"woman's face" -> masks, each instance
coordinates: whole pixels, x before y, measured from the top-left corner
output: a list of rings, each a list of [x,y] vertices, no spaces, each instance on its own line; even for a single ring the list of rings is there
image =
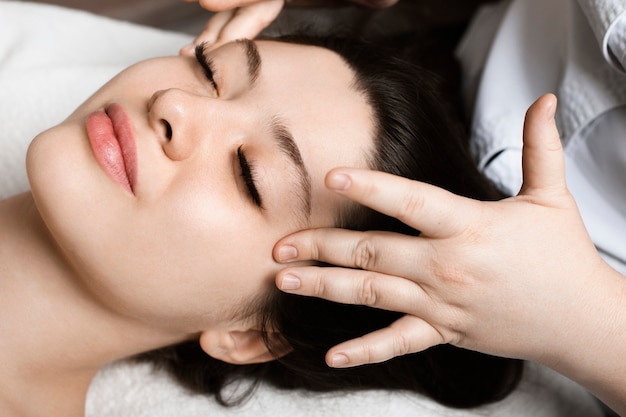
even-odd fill
[[[321,48],[268,41],[238,41],[207,53],[209,63],[202,64],[190,57],[171,57],[149,60],[130,67],[110,81],[61,124],[37,136],[29,149],[27,165],[33,194],[47,226],[84,285],[108,308],[154,325],[191,332],[228,322],[236,311],[271,286],[278,267],[271,255],[273,245],[283,235],[304,227],[333,226],[340,201],[323,187],[324,173],[336,166],[364,166],[373,147],[371,110],[361,93],[354,88],[352,72],[337,54]],[[209,66],[213,72],[213,82],[207,76]]]

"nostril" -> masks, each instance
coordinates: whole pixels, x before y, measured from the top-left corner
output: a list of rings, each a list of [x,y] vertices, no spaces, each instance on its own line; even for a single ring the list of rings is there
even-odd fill
[[[171,142],[173,131],[172,133],[172,128],[170,124],[170,123],[163,119],[161,121],[165,128],[165,135],[169,142],[170,140]]]

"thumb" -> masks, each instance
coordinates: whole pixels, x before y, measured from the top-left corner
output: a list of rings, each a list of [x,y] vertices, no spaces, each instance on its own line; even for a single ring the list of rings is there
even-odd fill
[[[552,94],[546,94],[535,101],[527,111],[524,124],[522,161],[523,177],[523,183],[520,194],[529,195],[543,195],[554,192],[560,192],[566,189],[564,156],[561,142],[554,117],[557,103],[556,97]]]

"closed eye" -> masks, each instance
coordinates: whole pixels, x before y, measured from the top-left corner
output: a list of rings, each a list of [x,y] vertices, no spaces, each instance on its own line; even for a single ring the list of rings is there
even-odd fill
[[[256,186],[254,166],[249,163],[247,159],[242,146],[239,146],[237,150],[237,156],[239,161],[241,172],[241,176],[247,189],[249,195],[254,204],[263,210],[263,207],[261,197]]]
[[[213,61],[205,52],[205,43],[201,43],[195,47],[195,55],[196,59],[202,68],[206,77],[217,93],[218,89],[218,86],[215,80],[214,74],[215,74]]]

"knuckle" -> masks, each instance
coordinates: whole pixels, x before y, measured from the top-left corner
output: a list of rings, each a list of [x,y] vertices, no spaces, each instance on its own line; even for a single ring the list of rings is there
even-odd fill
[[[308,244],[306,245],[308,252],[308,258],[312,259],[321,260],[321,256],[323,255],[323,245],[320,245],[319,242],[324,242],[324,233],[323,229],[313,229],[311,234],[308,237]]]
[[[377,289],[375,283],[373,276],[367,273],[360,282],[359,288],[357,292],[358,300],[359,303],[368,306],[373,307],[377,305],[378,297]]]
[[[376,196],[378,192],[378,187],[376,183],[374,182],[368,182],[360,185],[361,189],[360,191],[360,195],[363,200],[369,200],[376,197]]]
[[[271,10],[270,12],[266,12],[259,15],[257,15],[256,22],[258,26],[266,27],[270,25],[275,19],[275,15]]]
[[[266,27],[274,21],[276,17],[275,5],[270,2],[264,2],[262,3],[256,3],[251,6],[240,8],[236,10],[235,14],[239,16],[245,16],[248,21],[251,25]]]
[[[358,268],[366,270],[370,270],[374,268],[376,261],[376,251],[375,246],[371,240],[371,238],[366,237],[359,240],[356,245],[354,249],[354,255],[353,264]]]
[[[408,189],[403,195],[403,196],[398,207],[397,214],[395,217],[404,222],[411,219],[424,208],[424,199],[422,195],[417,193],[412,192]]]
[[[393,352],[394,356],[402,356],[413,352],[411,351],[412,344],[410,338],[406,334],[402,332],[397,332],[394,337],[393,342]]]
[[[443,254],[441,254],[439,250],[433,247],[431,252],[434,254],[427,266],[430,272],[430,275],[437,278],[439,283],[446,286],[450,290],[457,288],[462,288],[470,283],[470,275],[468,275],[463,264],[452,260]]]
[[[313,287],[314,295],[321,297],[323,297],[327,295],[326,293],[327,289],[325,284],[325,280],[322,272],[318,270],[314,276],[314,282]]]
[[[465,284],[466,279],[465,275],[460,268],[447,262],[441,263],[442,262],[432,263],[432,275],[436,277],[448,285],[452,285],[456,286]]]
[[[366,344],[362,346],[362,353],[361,355],[362,359],[362,363],[368,363],[370,364],[380,362],[381,360],[377,354],[376,349],[374,349],[371,345],[367,344]]]

